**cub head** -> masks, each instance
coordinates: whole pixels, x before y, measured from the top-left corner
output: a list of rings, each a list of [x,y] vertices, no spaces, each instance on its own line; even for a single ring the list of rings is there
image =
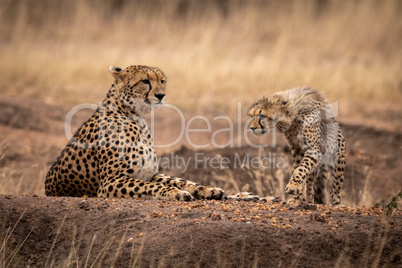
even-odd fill
[[[165,100],[165,94],[166,82],[167,80],[163,72],[158,68],[136,65],[138,66],[130,66],[123,70],[120,68],[112,66],[109,67],[109,71],[115,79],[115,84],[114,84],[118,98],[121,104],[125,109],[129,109],[134,112],[142,116],[150,112],[152,108],[164,104]]]
[[[291,126],[293,119],[289,111],[289,101],[284,99],[282,95],[274,95],[270,97],[262,97],[257,100],[248,110],[248,114],[251,118],[250,128],[252,132],[256,135],[261,135],[265,133],[270,129],[277,128],[280,132],[284,132]]]

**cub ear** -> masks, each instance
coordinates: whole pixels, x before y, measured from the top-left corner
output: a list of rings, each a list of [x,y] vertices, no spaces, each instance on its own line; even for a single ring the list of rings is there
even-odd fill
[[[122,69],[118,67],[112,66],[110,66],[109,69],[109,71],[116,80],[117,81],[123,81],[123,77],[124,73]]]

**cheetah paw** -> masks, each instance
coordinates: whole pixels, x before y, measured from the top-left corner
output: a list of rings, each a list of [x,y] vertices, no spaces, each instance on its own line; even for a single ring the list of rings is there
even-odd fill
[[[298,184],[292,181],[288,183],[285,189],[285,192],[290,195],[294,195],[295,197],[293,198],[298,199],[299,196],[303,194],[303,186],[302,184]]]
[[[176,194],[175,199],[175,200],[182,201],[192,201],[194,199],[192,195],[189,192],[185,191],[180,191]]]
[[[193,194],[196,199],[206,199],[210,200],[211,199],[220,200],[222,199],[225,191],[219,188],[210,188],[202,186],[197,186],[193,193]]]
[[[287,203],[293,204],[297,204],[301,202],[305,202],[305,199],[299,199],[299,198],[295,196],[296,197],[293,197],[287,200]]]
[[[187,191],[179,190],[180,189],[175,189],[166,195],[166,196],[158,198],[163,199],[171,201],[191,201],[194,199],[192,195]]]

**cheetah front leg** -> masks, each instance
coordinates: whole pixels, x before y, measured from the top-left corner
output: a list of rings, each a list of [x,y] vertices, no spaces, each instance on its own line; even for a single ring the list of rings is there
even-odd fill
[[[344,179],[344,171],[346,163],[345,157],[341,156],[336,166],[337,167],[331,168],[332,186],[331,192],[330,195],[330,200],[331,204],[336,205],[340,204],[341,202],[341,191]]]
[[[164,185],[178,188],[182,190],[187,191],[196,199],[213,199],[220,200],[223,198],[224,192],[221,188],[211,188],[202,186],[194,182],[183,179],[162,174],[157,174],[152,177],[151,182],[161,183]]]
[[[315,180],[316,180],[318,172],[318,167],[309,174],[306,181],[306,198],[305,198],[307,202],[312,203],[313,201],[313,185]]]
[[[326,187],[328,172],[327,165],[323,163],[317,170],[319,169],[319,171],[316,178],[315,177],[314,186],[314,203],[317,204],[325,204],[326,202]]]
[[[295,170],[296,170],[301,163],[303,158],[303,154],[299,148],[296,148],[292,147],[291,149],[293,156],[294,171]],[[289,202],[295,202],[306,201],[306,198],[308,198],[309,185],[307,184],[308,185],[303,185],[302,192],[301,196],[295,196],[292,198],[287,201]],[[307,180],[309,183],[310,176],[311,176],[311,174]]]
[[[300,199],[300,197],[304,195],[304,189],[306,182],[307,178],[317,166],[319,162],[319,156],[316,150],[307,150],[304,155],[302,160],[300,164],[294,171],[290,180],[285,189],[286,193],[294,196],[294,199]]]

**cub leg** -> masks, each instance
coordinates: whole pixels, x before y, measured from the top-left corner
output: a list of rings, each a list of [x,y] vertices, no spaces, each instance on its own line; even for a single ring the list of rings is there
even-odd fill
[[[313,185],[319,174],[319,167],[317,168],[309,174],[309,175],[306,182],[306,201],[310,203],[314,202],[313,201]]]
[[[341,191],[344,179],[344,170],[346,163],[346,161],[344,157],[343,157],[339,159],[338,158],[338,162],[334,169],[333,167],[331,170],[332,183],[332,187],[330,195],[330,200],[331,204],[336,205],[341,203]]]
[[[326,202],[326,186],[328,174],[327,164],[322,164],[319,171],[314,183],[314,203],[319,204],[325,204]]]
[[[302,161],[298,167],[294,171],[290,180],[285,189],[286,194],[294,195],[294,199],[300,199],[304,192],[305,183],[307,178],[312,171],[318,166],[319,160],[318,153],[312,150],[308,150],[304,155]]]

